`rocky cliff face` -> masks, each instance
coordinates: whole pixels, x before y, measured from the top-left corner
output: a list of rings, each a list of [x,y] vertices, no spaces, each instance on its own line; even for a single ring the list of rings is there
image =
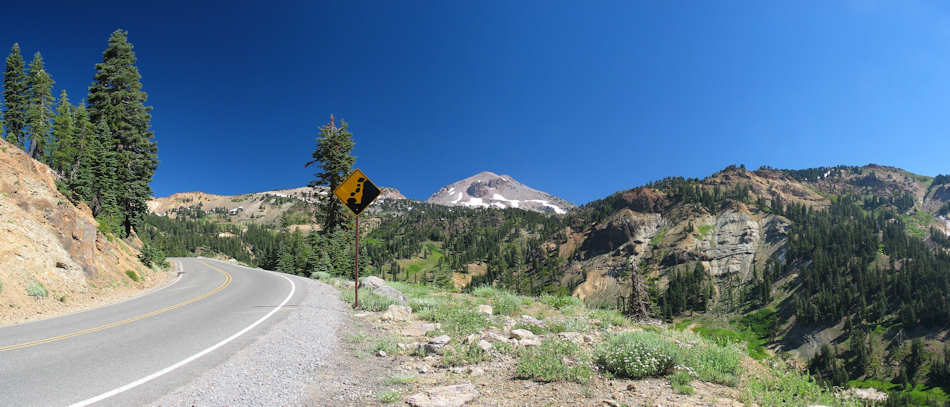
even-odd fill
[[[165,279],[169,273],[156,273],[145,268],[138,260],[137,239],[130,244],[122,240],[108,237],[97,231],[97,223],[85,205],[76,206],[56,190],[56,175],[49,167],[34,160],[12,145],[0,140],[0,285],[0,307],[5,310],[0,315],[0,324],[68,311],[84,306],[131,294]],[[141,282],[134,281],[125,273],[129,269],[142,278]],[[30,295],[46,291],[46,296]]]
[[[507,208],[517,208],[546,213],[563,214],[575,206],[574,205],[550,194],[530,188],[507,175],[499,175],[489,172],[483,172],[443,187],[429,198],[425,202],[439,205],[490,208],[502,209]]]

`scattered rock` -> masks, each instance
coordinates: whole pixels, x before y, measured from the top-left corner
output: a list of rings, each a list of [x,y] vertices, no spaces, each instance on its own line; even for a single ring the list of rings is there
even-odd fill
[[[481,349],[486,352],[490,352],[493,348],[492,344],[484,340],[479,340],[477,344],[475,345],[477,346]]]
[[[354,314],[355,317],[362,318],[367,317],[373,315],[373,313],[371,312],[361,312]]]
[[[477,309],[477,313],[489,316],[493,316],[493,310],[492,306],[483,304],[482,305],[478,305]]]
[[[511,331],[510,337],[519,340],[528,339],[532,339],[536,337],[536,335],[529,331],[524,329],[516,329]]]
[[[462,343],[465,344],[473,343],[481,338],[480,335],[474,334],[470,334],[463,339]]]
[[[580,333],[576,332],[562,332],[557,334],[559,338],[568,340],[576,344],[582,344],[585,340],[584,335]]]
[[[406,299],[404,295],[400,291],[389,286],[383,286],[375,288],[372,292],[373,294],[390,298],[396,300],[402,304],[406,304]]]
[[[473,384],[468,383],[458,385],[446,386],[430,389],[420,393],[411,396],[407,399],[407,403],[412,406],[419,407],[459,407],[473,400],[478,396],[478,392]]]
[[[380,350],[377,352],[377,356],[382,357],[386,357],[387,355],[386,351]]]
[[[417,322],[408,326],[401,331],[404,336],[415,337],[424,336],[431,332],[441,328],[441,324],[437,323],[429,323]]]
[[[409,306],[392,304],[387,309],[382,315],[382,320],[401,321],[409,321],[411,317],[412,310]]]
[[[427,353],[442,354],[443,349],[445,345],[449,343],[452,339],[447,335],[442,335],[435,338],[430,339],[429,342],[424,345],[424,347]]]
[[[540,339],[536,338],[527,338],[519,340],[518,343],[519,344],[526,347],[538,346],[542,345]]]
[[[361,286],[371,290],[375,290],[375,289],[386,285],[385,280],[375,276],[369,276],[361,279]]]
[[[496,342],[508,343],[509,342],[508,338],[504,336],[494,332],[489,332],[484,335],[489,339]]]
[[[545,326],[544,322],[537,319],[529,315],[522,315],[520,319],[522,320],[520,321],[529,324],[539,326]]]
[[[608,399],[604,399],[606,400],[602,400],[602,403],[607,406],[614,407],[620,407],[620,403],[619,405],[616,401]]]
[[[413,350],[417,349],[418,345],[417,343],[397,343],[397,348],[402,352],[408,353],[413,351]]]

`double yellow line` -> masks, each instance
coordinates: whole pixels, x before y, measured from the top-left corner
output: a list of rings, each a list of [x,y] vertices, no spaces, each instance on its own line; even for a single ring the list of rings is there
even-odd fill
[[[63,340],[70,338],[97,332],[127,324],[167,312],[195,302],[215,294],[227,287],[231,283],[232,279],[230,274],[222,270],[207,263],[202,262],[207,266],[217,271],[225,276],[225,281],[214,289],[198,296],[176,304],[157,310],[131,318],[73,332],[59,336],[41,339],[18,344],[4,346],[0,346],[0,352],[10,351]]]

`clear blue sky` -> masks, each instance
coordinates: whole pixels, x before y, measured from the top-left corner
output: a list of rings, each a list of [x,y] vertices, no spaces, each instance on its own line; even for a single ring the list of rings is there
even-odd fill
[[[146,7],[128,1],[89,9],[75,2],[4,4],[0,10],[0,45],[6,50],[17,41],[28,55],[41,50],[58,89],[66,89],[75,103],[85,95],[109,34],[118,27],[129,31],[153,114],[160,164],[152,185],[157,196],[192,190],[231,194],[305,185],[314,171],[303,166],[314,149],[317,130],[332,113],[349,121],[356,140],[357,165],[379,185],[396,187],[409,197],[423,200],[441,186],[483,170],[509,174],[531,186],[580,204],[666,176],[705,176],[732,163],[787,168],[874,163],[898,166],[927,176],[950,172],[950,11],[944,2],[826,1],[724,1],[581,2],[525,1],[347,1],[325,3],[276,1],[249,3],[234,1],[224,6],[165,1]]]

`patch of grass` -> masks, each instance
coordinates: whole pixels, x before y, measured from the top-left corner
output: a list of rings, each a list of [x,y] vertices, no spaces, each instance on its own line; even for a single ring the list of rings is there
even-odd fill
[[[669,376],[670,383],[674,391],[679,394],[690,395],[694,394],[694,390],[691,385],[692,378],[688,372],[683,371],[679,371]]]
[[[424,310],[419,312],[419,318],[430,321],[441,323],[442,327],[436,334],[446,334],[455,338],[460,338],[479,331],[489,326],[489,321],[486,316],[476,312],[473,307],[469,304],[464,303],[448,303],[440,304],[439,308]]]
[[[714,227],[713,225],[701,225],[697,227],[697,230],[700,240],[705,240],[707,235]]]
[[[536,335],[539,335],[544,333],[548,330],[544,327],[539,325],[522,322],[517,322],[512,328],[512,330],[517,329],[523,329],[531,332]]]
[[[572,381],[580,383],[588,383],[593,373],[591,368],[584,359],[579,346],[569,341],[562,340],[546,339],[539,347],[527,348],[523,351],[517,366],[516,377],[544,382],[567,381]],[[570,365],[565,360],[574,360]]]
[[[141,280],[139,276],[132,270],[126,270],[125,273],[130,279],[136,282],[140,282]]]
[[[668,229],[664,228],[659,229],[657,232],[651,240],[651,244],[656,247],[663,239]]]
[[[674,324],[674,329],[679,331],[683,331],[684,330],[692,323],[692,319],[686,319],[681,321]]]
[[[408,299],[417,298],[417,299],[426,298],[432,293],[433,289],[424,285],[411,284],[403,282],[392,281],[387,283],[387,284],[403,293]]]
[[[447,346],[443,348],[442,365],[450,367],[462,366],[474,364],[490,359],[491,354],[472,343],[465,345]]]
[[[765,308],[733,320],[731,324],[716,323],[711,321],[700,324],[694,331],[703,337],[722,345],[726,345],[732,343],[745,344],[749,356],[757,360],[761,360],[767,356],[766,344],[776,320],[776,314],[773,308]]]
[[[774,365],[768,368],[769,372],[762,374],[749,375],[743,385],[742,402],[747,405],[756,404],[760,406],[795,406],[818,405],[853,406],[863,405],[855,400],[838,399],[825,387],[820,385],[808,375],[784,366]],[[772,361],[778,365],[782,362]]]
[[[348,335],[348,339],[353,343],[364,343],[368,341],[368,337],[365,333],[361,332],[357,332]]]
[[[28,295],[37,298],[44,298],[48,296],[48,292],[44,285],[37,281],[35,281],[29,285],[26,290]]]
[[[386,390],[378,393],[377,396],[378,401],[383,402],[381,403],[387,404],[395,402],[400,400],[401,396],[399,392],[392,390]]]
[[[312,279],[316,279],[322,281],[329,281],[331,277],[331,274],[327,272],[319,271],[321,272],[315,272],[311,273],[310,278]]]
[[[540,302],[547,305],[551,307],[560,310],[572,306],[576,306],[582,304],[582,301],[578,298],[571,296],[562,296],[546,295],[542,295],[539,299]]]
[[[571,332],[587,332],[592,328],[586,319],[578,318],[570,318],[563,320],[555,321],[548,324],[549,328],[552,333]]]
[[[506,293],[495,298],[493,305],[493,313],[499,315],[507,315],[509,316],[519,312],[521,307],[521,302],[517,296]]]
[[[439,298],[429,297],[425,298],[409,298],[408,304],[414,313],[418,313],[426,311],[430,311],[438,309],[443,303]]]
[[[399,304],[399,302],[391,298],[373,294],[369,289],[359,288],[359,310],[378,312],[386,310],[390,305]],[[341,300],[348,304],[354,304],[354,293],[352,289],[346,289],[340,291]]]
[[[416,382],[417,381],[417,377],[413,375],[394,374],[387,379],[385,383],[388,385],[404,385]]]
[[[626,326],[629,322],[625,316],[619,311],[608,309],[593,310],[588,316],[592,319],[599,320],[602,327],[615,326]]]
[[[491,286],[485,285],[477,287],[472,290],[471,294],[477,297],[490,298],[497,298],[501,292],[501,291]]]
[[[375,353],[379,351],[383,351],[391,355],[398,353],[399,349],[397,345],[398,341],[396,337],[390,335],[378,338],[373,342],[372,352]]]
[[[701,380],[729,386],[737,386],[741,374],[742,352],[734,345],[723,345],[707,343],[700,343],[688,348],[679,348],[675,363],[688,367],[694,371]]]

